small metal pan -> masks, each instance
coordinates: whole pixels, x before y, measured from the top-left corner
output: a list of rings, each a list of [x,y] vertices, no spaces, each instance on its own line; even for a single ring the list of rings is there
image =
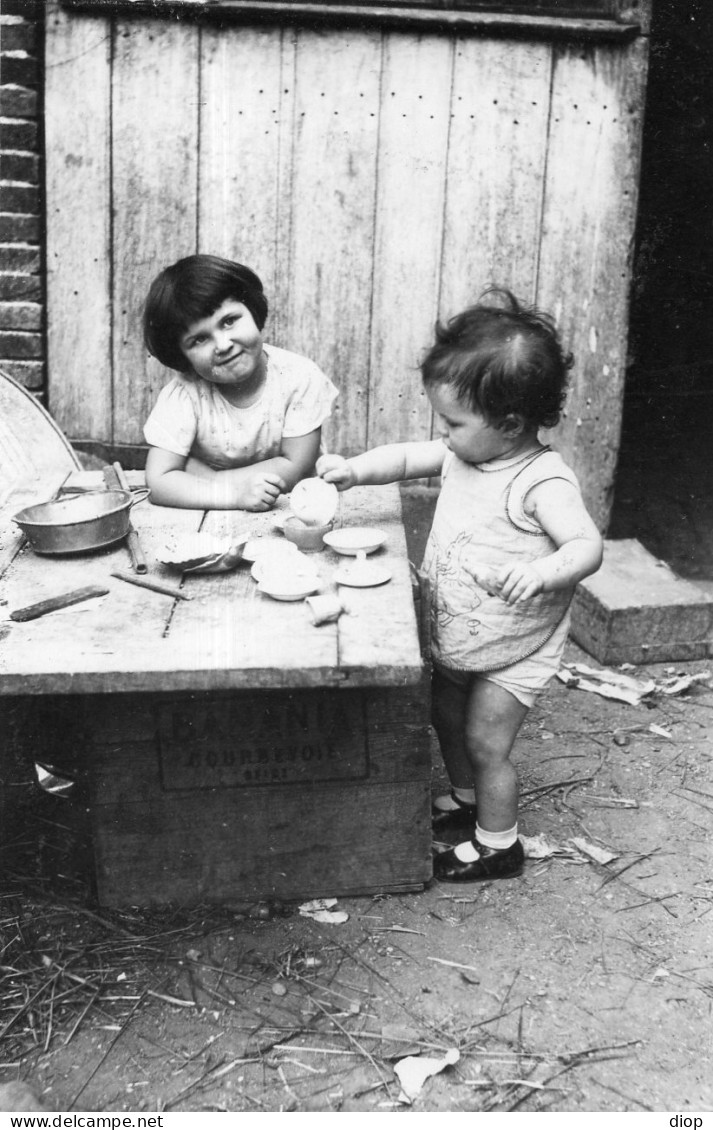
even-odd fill
[[[146,499],[150,492],[146,490],[134,491],[112,490],[86,493],[27,507],[16,514],[13,520],[25,533],[34,551],[46,555],[80,553],[106,547],[126,537],[130,527],[130,511],[133,505]]]

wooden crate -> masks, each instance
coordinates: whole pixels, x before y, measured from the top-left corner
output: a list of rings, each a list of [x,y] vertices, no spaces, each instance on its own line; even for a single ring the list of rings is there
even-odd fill
[[[713,598],[693,584],[677,576],[667,564],[655,558],[635,539],[605,541],[604,560],[601,569],[578,586],[573,604],[571,634],[574,640],[602,664],[661,662],[705,658],[713,654]]]
[[[110,906],[305,898],[420,889],[431,875],[429,712],[427,683],[402,688],[322,689],[192,694],[90,696],[83,700],[89,740],[88,782],[99,902]]]

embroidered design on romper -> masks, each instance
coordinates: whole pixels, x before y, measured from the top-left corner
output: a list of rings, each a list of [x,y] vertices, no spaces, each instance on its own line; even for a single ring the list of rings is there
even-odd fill
[[[445,549],[434,539],[432,546],[435,569],[435,581],[431,614],[435,626],[445,627],[457,619],[466,628],[470,636],[477,636],[481,622],[471,615],[483,602],[477,594],[472,578],[465,570],[462,561],[462,552],[472,541],[472,536],[463,531]]]

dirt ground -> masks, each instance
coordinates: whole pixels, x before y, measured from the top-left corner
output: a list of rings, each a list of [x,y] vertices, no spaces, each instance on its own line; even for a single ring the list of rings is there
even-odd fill
[[[15,794],[22,818],[3,850],[0,898],[0,1085],[24,1080],[48,1111],[415,1112],[694,1112],[712,1110],[713,871],[711,867],[713,679],[672,697],[657,691],[635,707],[555,682],[526,721],[516,750],[522,790],[520,833],[546,857],[530,858],[522,878],[486,884],[440,884],[402,895],[339,899],[333,910],[346,912],[346,921],[321,922],[300,914],[298,903],[108,911],[92,905],[85,848],[73,816],[74,802],[29,787]],[[418,1086],[401,1082],[394,1068],[408,1056],[455,1060]],[[700,662],[637,668],[636,677],[704,672],[709,665]],[[434,738],[434,791],[445,784]],[[571,644],[567,661],[593,662]],[[612,854],[609,862],[596,861],[597,848]]]

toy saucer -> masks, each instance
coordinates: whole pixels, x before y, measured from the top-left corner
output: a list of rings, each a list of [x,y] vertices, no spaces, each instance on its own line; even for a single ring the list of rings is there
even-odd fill
[[[391,580],[392,574],[384,565],[366,561],[366,551],[360,550],[356,556],[356,561],[352,564],[346,564],[340,567],[334,574],[335,583],[352,587],[375,587],[386,583]]]
[[[257,584],[258,591],[267,595],[276,600],[286,602],[301,601],[316,592],[320,583],[318,577],[309,582],[306,578],[294,578],[291,582],[277,583],[270,581],[262,581]]]
[[[323,539],[325,544],[341,555],[357,556],[361,553],[365,554],[372,553],[383,545],[386,540],[386,534],[378,529],[367,527],[344,527],[323,535]]]

